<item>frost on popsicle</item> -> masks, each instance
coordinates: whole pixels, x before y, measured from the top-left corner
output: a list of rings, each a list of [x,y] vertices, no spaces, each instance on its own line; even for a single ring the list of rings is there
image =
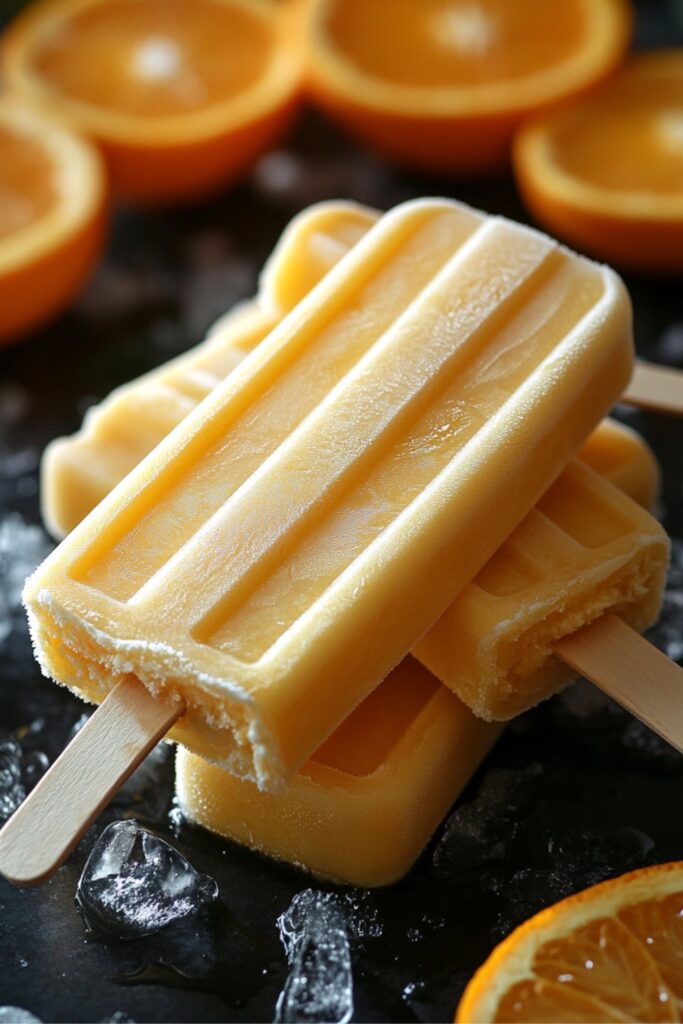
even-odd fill
[[[284,1024],[288,1022],[329,1022],[333,1024],[344,1024],[351,1019],[353,1012],[353,981],[350,949],[342,902],[333,894],[309,890],[297,893],[287,911],[278,918],[280,937],[285,948],[290,966],[290,971],[277,1003],[275,1021]]]
[[[102,833],[91,851],[78,884],[76,901],[89,930],[128,940],[152,934],[173,923],[196,913],[204,906],[218,898],[218,886],[214,879],[198,873],[186,859],[169,844],[132,821],[114,821]]]

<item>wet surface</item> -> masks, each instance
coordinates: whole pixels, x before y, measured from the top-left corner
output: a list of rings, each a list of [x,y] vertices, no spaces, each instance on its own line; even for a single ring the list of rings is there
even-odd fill
[[[587,683],[581,683],[513,723],[406,880],[383,891],[366,892],[319,884],[294,869],[272,863],[179,821],[172,808],[173,765],[163,748],[154,752],[84,838],[68,863],[43,888],[19,891],[0,881],[0,1005],[23,1007],[44,1021],[255,1021],[278,1019],[316,1019],[316,1012],[358,1021],[451,1019],[461,988],[495,943],[529,914],[579,888],[644,864],[683,858],[683,759]],[[40,526],[37,471],[41,450],[52,437],[77,429],[86,408],[117,385],[189,348],[224,309],[255,290],[257,271],[292,214],[321,198],[349,197],[384,208],[416,195],[445,194],[518,219],[527,219],[511,184],[420,180],[393,172],[313,115],[306,115],[287,146],[263,159],[246,184],[225,197],[191,210],[145,213],[119,209],[106,259],[75,310],[34,340],[0,353],[0,818],[11,811],[64,745],[85,710],[78,701],[41,678],[33,659],[17,595],[24,577],[51,547]],[[77,883],[94,844],[108,823],[132,820],[173,845],[197,872],[217,882],[218,899],[202,899],[153,934],[116,937],[104,927],[89,934],[75,905]],[[634,307],[639,354],[683,367],[683,303],[677,282],[628,277]],[[623,408],[617,415],[647,436],[663,466],[662,517],[673,536],[683,537],[682,422]],[[666,611],[655,638],[673,657],[683,656],[683,548],[677,547]],[[640,34],[649,44],[671,39],[668,4],[653,3]]]

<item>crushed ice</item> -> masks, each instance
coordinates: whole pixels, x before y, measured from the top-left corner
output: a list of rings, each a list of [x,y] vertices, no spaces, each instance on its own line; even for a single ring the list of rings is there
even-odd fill
[[[516,837],[520,820],[535,798],[536,788],[534,783],[543,773],[543,765],[532,763],[521,769],[493,769],[486,774],[474,799],[457,807],[448,819],[433,855],[433,863],[438,875],[452,875],[491,862],[502,860]]]
[[[353,981],[350,949],[343,901],[334,894],[307,889],[295,896],[288,909],[278,920],[279,933],[287,955],[290,971],[277,1003],[275,1022],[328,1022],[332,1024],[343,1024],[351,1019],[353,1012]]]
[[[155,933],[172,923],[196,914],[201,908],[218,898],[218,886],[214,879],[198,873],[186,859],[168,843],[131,820],[114,822],[104,830],[91,851],[78,884],[76,901],[89,930],[126,939],[137,938]]]
[[[10,738],[0,741],[0,826],[10,817],[23,801],[28,793],[49,766],[48,757],[42,752],[37,750],[29,751],[24,750],[18,740]]]
[[[26,578],[49,553],[52,546],[43,530],[39,527],[27,522],[17,513],[12,513],[0,520],[0,642],[6,639],[19,623],[24,624],[24,615],[21,603],[21,594]]]

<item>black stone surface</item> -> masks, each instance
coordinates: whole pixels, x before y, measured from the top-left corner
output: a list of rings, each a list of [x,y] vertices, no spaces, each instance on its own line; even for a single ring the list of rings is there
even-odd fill
[[[439,832],[410,875],[401,884],[367,894],[347,889],[360,937],[353,940],[356,1021],[449,1020],[467,979],[503,935],[537,909],[592,882],[644,864],[683,858],[683,759],[584,682],[514,722],[463,797],[454,820]],[[127,792],[100,818],[65,867],[41,889],[17,890],[0,880],[0,1003],[25,1007],[45,1021],[99,1021],[121,1010],[137,1021],[270,1021],[288,969],[275,924],[295,893],[316,883],[297,870],[268,861],[192,827],[171,825],[172,763],[163,760],[152,768],[151,780]],[[16,512],[24,523],[39,523],[37,468],[41,450],[52,437],[76,430],[87,406],[119,384],[197,343],[210,323],[234,301],[254,291],[257,271],[290,217],[306,204],[327,197],[350,197],[385,208],[413,196],[442,193],[524,221],[525,213],[510,182],[480,183],[419,179],[402,174],[357,148],[322,119],[308,113],[278,153],[264,159],[245,184],[224,197],[192,209],[146,212],[117,209],[107,257],[74,310],[34,339],[0,353],[0,525]],[[88,938],[74,904],[75,887],[87,854],[106,822],[132,816],[171,840],[197,869],[218,879],[221,899],[201,917],[149,939],[126,942]],[[13,631],[0,644],[0,740],[19,734],[26,746],[56,756],[84,708],[73,698],[39,677],[21,615],[15,614]],[[683,366],[683,311],[680,282],[628,276],[635,309],[637,347],[642,356]],[[663,521],[673,535],[683,537],[682,422],[623,409],[617,414],[645,434],[663,464]],[[639,8],[638,38],[641,45],[681,45],[683,28],[675,28],[675,4],[649,1]],[[673,608],[671,623],[682,631],[681,610]]]

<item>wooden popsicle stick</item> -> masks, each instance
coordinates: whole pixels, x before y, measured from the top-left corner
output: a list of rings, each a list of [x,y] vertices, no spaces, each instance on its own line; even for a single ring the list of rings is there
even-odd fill
[[[59,757],[0,832],[0,874],[16,885],[32,885],[47,880],[67,858],[81,837],[119,788],[184,711],[183,703],[167,704],[153,697],[138,680],[131,677],[117,684]]]
[[[554,650],[561,659],[596,685],[679,751],[683,753],[683,669],[615,615],[607,613],[594,622],[557,643]]]
[[[648,410],[683,416],[683,370],[637,361],[630,383],[623,395],[623,401]]]

